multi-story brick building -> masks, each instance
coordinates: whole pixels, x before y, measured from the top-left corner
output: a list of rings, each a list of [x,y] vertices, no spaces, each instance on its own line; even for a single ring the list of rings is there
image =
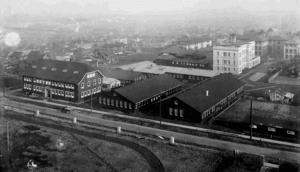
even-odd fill
[[[251,68],[259,64],[260,62],[260,56],[255,56],[255,42],[253,41],[236,41],[236,39],[235,35],[231,35],[229,39],[222,42],[218,44],[213,47],[213,70],[222,73],[224,73],[241,74],[243,70],[247,68]]]
[[[284,59],[290,59],[296,57],[294,56],[300,53],[300,38],[296,37],[291,39],[290,39],[283,44],[284,46]]]
[[[52,99],[57,99],[74,102],[83,102],[87,100],[91,99],[92,95],[101,92],[101,88],[103,75],[100,72],[100,71],[86,64],[73,62],[62,61],[41,59],[31,63],[30,65],[26,66],[25,71],[22,77],[23,81],[23,92],[28,95],[47,98]]]
[[[285,42],[290,39],[288,36],[282,35],[273,35],[269,37],[268,38],[268,53],[271,58],[282,59],[284,58],[284,42]]]

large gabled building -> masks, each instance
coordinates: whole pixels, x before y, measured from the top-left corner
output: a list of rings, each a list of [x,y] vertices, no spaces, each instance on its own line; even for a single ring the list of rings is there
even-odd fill
[[[152,111],[152,115],[156,115],[161,114],[162,117],[171,119],[187,121],[199,123],[204,123],[213,118],[228,107],[238,101],[243,94],[244,83],[236,78],[230,74],[222,74],[211,79],[195,85],[180,92],[170,97],[165,99],[158,103],[150,107],[148,111]]]
[[[101,92],[102,80],[103,76],[100,71],[95,68],[83,63],[72,62],[52,60],[40,59],[41,60],[33,61],[30,65],[26,65],[24,73],[22,77],[23,85],[23,92],[28,95],[47,98],[52,99],[56,99],[69,101],[74,102],[83,102],[89,99],[91,99],[92,95]]]
[[[109,92],[102,92],[99,97],[99,103],[100,107],[121,110],[134,111],[141,108],[154,103],[181,90],[183,83],[175,79],[168,75],[164,74],[165,75],[160,75],[135,83],[113,90]]]

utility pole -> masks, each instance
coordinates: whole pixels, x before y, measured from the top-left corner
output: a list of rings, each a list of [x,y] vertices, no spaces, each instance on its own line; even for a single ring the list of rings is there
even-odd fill
[[[161,124],[161,94],[160,96],[160,126]]]
[[[92,99],[93,89],[91,89],[91,101],[90,110],[92,113]]]
[[[250,140],[252,140],[252,100],[250,100]]]

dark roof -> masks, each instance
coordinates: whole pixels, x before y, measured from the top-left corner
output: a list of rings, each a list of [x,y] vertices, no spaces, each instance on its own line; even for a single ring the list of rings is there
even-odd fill
[[[170,47],[166,49],[161,51],[161,53],[178,54],[180,54],[185,52],[185,49],[179,48],[181,47],[173,46],[171,47]]]
[[[264,36],[260,36],[246,35],[239,35],[238,34],[237,39],[242,40],[246,40],[257,41],[261,42],[266,41],[268,41],[268,38]]]
[[[286,44],[300,44],[300,39],[297,37],[293,38],[288,40],[289,41],[283,42]]]
[[[40,60],[35,61],[25,67],[24,77],[25,76],[39,78],[43,78],[43,79],[61,82],[77,84],[79,83],[86,73],[94,71],[98,70],[97,69],[93,67],[83,63],[72,62],[53,60],[44,59],[40,59]],[[56,68],[56,70],[52,72],[52,68]],[[74,74],[74,71],[78,71],[78,74]],[[42,69],[43,67],[47,67],[46,70]],[[63,71],[64,69],[68,70],[64,73]],[[37,66],[34,69],[33,66]]]
[[[24,54],[21,52],[17,51],[15,52],[14,52],[9,56],[14,57],[20,57]]]
[[[260,116],[252,115],[252,123],[257,125],[261,125],[278,128],[282,128],[290,130],[300,131],[300,123],[295,121],[282,119],[275,118],[264,116]],[[244,122],[249,123],[250,119],[250,115],[246,115],[244,119]]]
[[[26,58],[27,63],[32,63],[32,62],[43,58],[46,54],[44,53],[39,52],[41,51],[31,51],[27,56],[27,60]]]
[[[123,80],[134,80],[140,77],[144,76],[145,75],[139,72],[132,71],[128,71],[120,69],[112,69],[100,67],[98,69],[105,77],[118,79]]]
[[[166,74],[162,74],[162,75],[155,76],[151,78],[135,83],[116,89],[115,91],[122,96],[134,103],[140,102],[141,101],[152,97],[160,93],[172,88],[182,85],[182,83],[176,79]]]
[[[202,113],[223,99],[244,85],[244,83],[232,75],[230,74],[221,74],[205,82],[204,82],[198,86],[194,87],[189,90],[178,95],[177,98],[186,104],[190,106],[196,110]],[[208,96],[206,96],[206,91],[209,91]]]
[[[156,57],[156,59],[167,60],[176,59],[176,57],[172,55],[162,55],[158,57]]]

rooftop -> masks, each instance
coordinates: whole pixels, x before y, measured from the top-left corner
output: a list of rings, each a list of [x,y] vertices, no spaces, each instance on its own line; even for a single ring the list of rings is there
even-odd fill
[[[112,69],[108,68],[98,67],[98,69],[105,77],[118,79],[123,80],[134,80],[140,77],[145,76],[141,73],[139,72],[124,70],[120,69]]]
[[[205,111],[214,105],[219,102],[245,84],[232,75],[230,74],[220,74],[220,75],[213,78],[195,87],[194,87],[187,91],[177,96],[176,97],[183,102],[201,113]],[[208,96],[206,96],[206,91],[208,91]]]
[[[284,42],[284,44],[300,44],[300,38],[296,37],[293,38],[288,40],[289,41]]]
[[[216,46],[227,47],[240,47],[246,44],[248,44],[252,41],[243,41],[239,40],[232,42],[228,40],[224,40],[226,41],[222,41],[221,43],[217,43]]]
[[[134,103],[137,103],[152,97],[160,93],[165,91],[182,85],[182,83],[176,79],[170,76],[165,74],[166,75],[161,75],[155,76],[151,78],[135,83],[116,89],[115,91],[122,96]]]
[[[160,53],[164,53],[175,54],[181,54],[185,52],[185,49],[175,46],[171,46],[173,47],[170,47],[166,49],[161,51]]]
[[[23,76],[25,76],[37,78],[42,78],[46,80],[50,80],[54,81],[78,84],[87,72],[97,71],[97,69],[93,67],[83,63],[72,62],[53,60],[44,59],[40,59],[38,60],[33,62],[25,67],[25,71]]]
[[[237,35],[237,39],[242,40],[248,40],[260,42],[268,41],[268,38],[264,36],[260,35],[262,36],[247,35]]]

